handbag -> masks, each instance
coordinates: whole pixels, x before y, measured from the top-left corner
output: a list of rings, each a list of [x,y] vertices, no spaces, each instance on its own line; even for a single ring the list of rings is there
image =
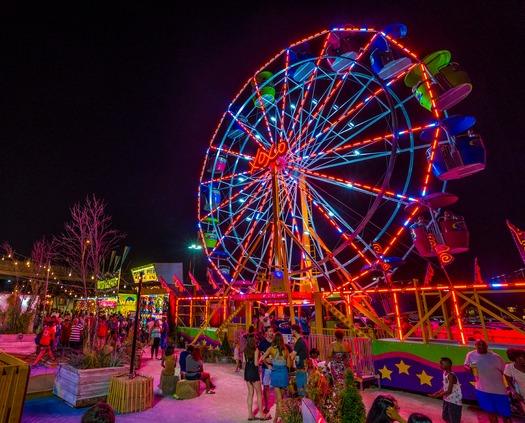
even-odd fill
[[[178,377],[179,375],[180,377],[181,372],[181,368],[178,366],[176,367],[175,368],[174,375]]]

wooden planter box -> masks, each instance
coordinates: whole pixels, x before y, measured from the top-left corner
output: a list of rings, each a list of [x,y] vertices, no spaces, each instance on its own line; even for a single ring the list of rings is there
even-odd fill
[[[107,402],[117,413],[129,413],[142,411],[153,407],[153,389],[154,377],[143,375],[136,375],[133,379],[129,379],[129,374],[123,374],[121,375],[114,375],[110,378],[110,382]]]
[[[0,422],[13,423],[19,423],[21,419],[29,377],[29,366],[25,362],[4,353],[0,353]]]
[[[106,401],[108,393],[110,380],[111,376],[126,373],[128,367],[112,367],[93,369],[76,369],[66,364],[59,364],[57,368],[55,381],[53,389],[53,394],[64,400],[68,404],[76,408],[84,407],[92,405],[100,401]]]

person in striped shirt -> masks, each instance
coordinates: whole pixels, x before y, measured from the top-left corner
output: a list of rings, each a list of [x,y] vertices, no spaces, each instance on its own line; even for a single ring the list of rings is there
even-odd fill
[[[80,323],[78,318],[74,318],[69,339],[70,347],[74,349],[80,349],[82,343],[82,339],[83,325]]]

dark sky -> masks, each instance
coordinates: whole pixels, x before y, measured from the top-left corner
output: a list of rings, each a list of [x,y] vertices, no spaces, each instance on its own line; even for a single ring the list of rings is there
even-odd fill
[[[59,234],[69,217],[69,208],[92,193],[106,201],[115,226],[128,234],[125,244],[131,246],[129,261],[132,267],[153,261],[162,262],[189,260],[187,245],[196,238],[196,197],[204,154],[217,124],[233,96],[264,62],[290,44],[319,31],[347,23],[380,28],[400,21],[408,26],[408,43],[420,57],[445,48],[469,73],[474,86],[472,94],[453,111],[474,116],[487,149],[488,165],[484,172],[449,184],[449,190],[461,198],[451,209],[466,218],[471,235],[471,249],[450,266],[451,273],[471,274],[473,258],[478,256],[483,276],[489,278],[524,266],[505,224],[505,217],[525,230],[525,202],[523,192],[525,140],[524,131],[525,2],[519,0],[487,1],[320,1],[314,2],[264,1],[184,2],[76,2],[68,8],[55,6],[52,2],[4,3],[0,6],[0,126],[2,183],[0,187],[0,241],[9,241],[19,254],[30,255],[32,243],[43,235]]]

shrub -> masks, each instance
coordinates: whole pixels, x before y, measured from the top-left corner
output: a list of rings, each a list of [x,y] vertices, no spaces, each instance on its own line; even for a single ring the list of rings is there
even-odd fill
[[[227,333],[225,333],[222,341],[220,351],[221,351],[221,355],[224,356],[228,357],[232,356],[232,352],[230,344],[228,340],[228,336]]]
[[[341,393],[341,405],[342,423],[364,423],[366,419],[366,410],[359,390],[356,388],[354,376],[352,370],[347,370],[345,374],[345,385],[344,389]]]

